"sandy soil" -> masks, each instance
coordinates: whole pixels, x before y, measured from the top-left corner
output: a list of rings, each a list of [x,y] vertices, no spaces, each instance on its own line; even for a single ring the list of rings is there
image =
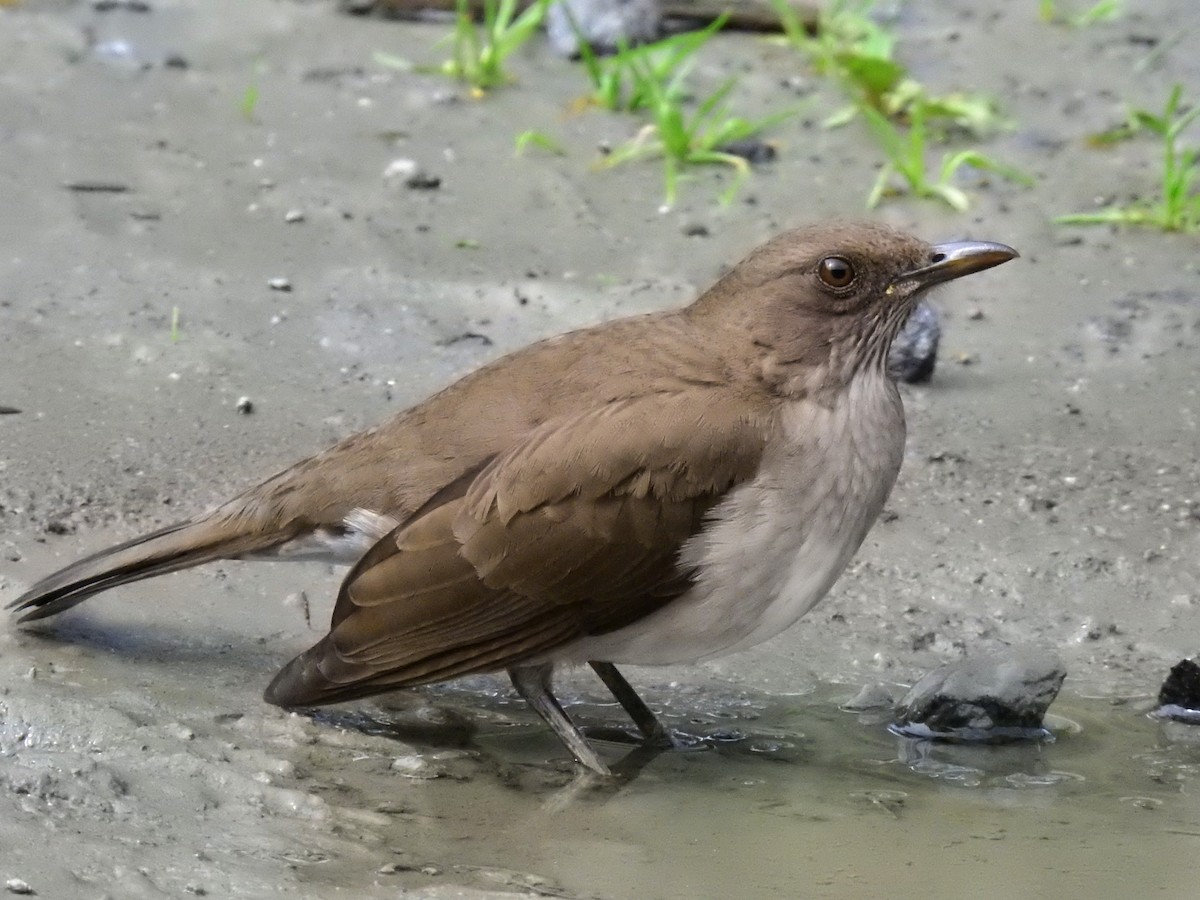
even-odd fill
[[[1195,236],[1052,226],[1051,216],[1146,192],[1158,159],[1150,141],[1089,151],[1082,136],[1120,121],[1126,101],[1158,109],[1172,83],[1200,86],[1200,61],[1191,50],[1200,22],[1192,0],[1145,1],[1114,23],[1079,31],[1040,24],[1032,4],[905,4],[897,26],[908,63],[931,86],[993,92],[1016,123],[987,150],[1037,176],[1037,188],[979,184],[968,215],[899,200],[875,215],[933,239],[984,237],[1018,246],[1023,260],[945,290],[943,360],[930,386],[904,390],[911,428],[907,461],[888,513],[830,597],[801,625],[762,648],[701,667],[632,673],[674,724],[710,735],[747,734],[719,752],[669,755],[615,792],[573,783],[544,728],[488,678],[313,720],[283,714],[258,699],[273,669],[319,635],[339,574],[322,566],[221,564],[92,600],[42,634],[0,629],[0,872],[49,897],[511,895],[634,897],[917,896],[1194,896],[1200,752],[1184,730],[1162,730],[1142,715],[1170,664],[1200,649],[1200,285]],[[625,139],[635,125],[625,116],[567,112],[584,87],[579,73],[535,45],[517,62],[518,84],[475,102],[440,77],[385,69],[371,61],[376,50],[433,63],[444,27],[342,18],[326,2],[155,1],[151,14],[93,12],[89,3],[31,1],[0,9],[0,403],[23,411],[0,419],[0,603],[69,559],[186,515],[415,400],[486,359],[570,326],[685,302],[751,246],[788,225],[860,213],[879,158],[858,126],[829,133],[815,124],[839,102],[786,51],[749,36],[721,38],[699,70],[711,82],[735,72],[746,115],[802,102],[802,115],[775,130],[782,152],[727,208],[713,202],[726,175],[703,171],[664,214],[656,165],[590,172],[597,144]],[[871,682],[902,684],[961,653],[1011,644],[1056,648],[1070,669],[1056,745],[964,757],[899,745],[876,722],[839,713],[836,704]],[[513,157],[513,135],[529,127],[557,135],[569,155]],[[393,159],[413,158],[442,185],[418,192],[383,178]],[[586,721],[620,721],[583,673],[569,682]],[[123,192],[68,190],[70,183],[120,184]],[[240,108],[249,87],[259,96],[249,121]]]

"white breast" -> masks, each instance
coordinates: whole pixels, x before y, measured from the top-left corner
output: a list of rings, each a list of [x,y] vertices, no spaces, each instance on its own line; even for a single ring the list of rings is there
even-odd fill
[[[569,659],[651,665],[692,661],[743,649],[770,638],[793,624],[824,596],[862,542],[892,488],[901,463],[905,436],[902,405],[893,383],[882,376],[862,376],[845,391],[834,408],[799,400],[782,411],[782,439],[770,448],[754,480],[735,489],[713,512],[712,523],[682,549],[683,562],[697,566],[698,580],[689,592],[650,616],[622,630],[586,640],[567,649]]]

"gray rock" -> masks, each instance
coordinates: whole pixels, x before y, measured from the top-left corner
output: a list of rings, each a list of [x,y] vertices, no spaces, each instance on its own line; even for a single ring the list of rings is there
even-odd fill
[[[909,383],[924,383],[930,380],[934,372],[941,331],[939,315],[935,309],[923,300],[911,314],[904,328],[893,343],[888,360],[888,373],[893,379]]]
[[[1046,710],[1057,695],[1066,676],[1065,667],[1057,655],[1049,651],[1012,649],[1002,652],[983,654],[935,669],[918,681],[898,705],[892,731],[903,736],[962,741],[995,742],[1045,738],[1048,734],[1041,724]]]
[[[890,707],[895,703],[895,699],[887,685],[880,683],[874,683],[863,687],[855,696],[841,705],[842,709],[853,712],[865,711]]]
[[[558,0],[548,9],[546,21],[547,36],[554,52],[568,59],[579,56],[579,35],[598,53],[612,53],[623,43],[634,45],[655,40],[661,35],[661,14],[657,0]]]

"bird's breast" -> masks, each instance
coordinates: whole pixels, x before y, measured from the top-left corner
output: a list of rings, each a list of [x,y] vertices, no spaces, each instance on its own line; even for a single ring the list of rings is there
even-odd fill
[[[588,641],[589,658],[636,664],[662,664],[690,661],[736,651],[769,639],[794,623],[823,597],[854,554],[877,517],[896,479],[903,453],[905,430],[902,406],[893,383],[881,376],[852,383],[830,406],[799,400],[781,409],[777,438],[770,443],[756,477],[734,489],[714,510],[706,527],[685,545],[680,560],[698,573],[693,588],[664,608],[623,630]]]

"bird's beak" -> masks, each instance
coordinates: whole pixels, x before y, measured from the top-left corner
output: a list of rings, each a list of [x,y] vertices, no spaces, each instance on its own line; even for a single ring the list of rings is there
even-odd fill
[[[931,264],[905,273],[896,279],[893,286],[915,282],[919,290],[999,265],[1020,256],[1016,250],[1001,243],[982,241],[959,241],[939,244],[932,247]]]

